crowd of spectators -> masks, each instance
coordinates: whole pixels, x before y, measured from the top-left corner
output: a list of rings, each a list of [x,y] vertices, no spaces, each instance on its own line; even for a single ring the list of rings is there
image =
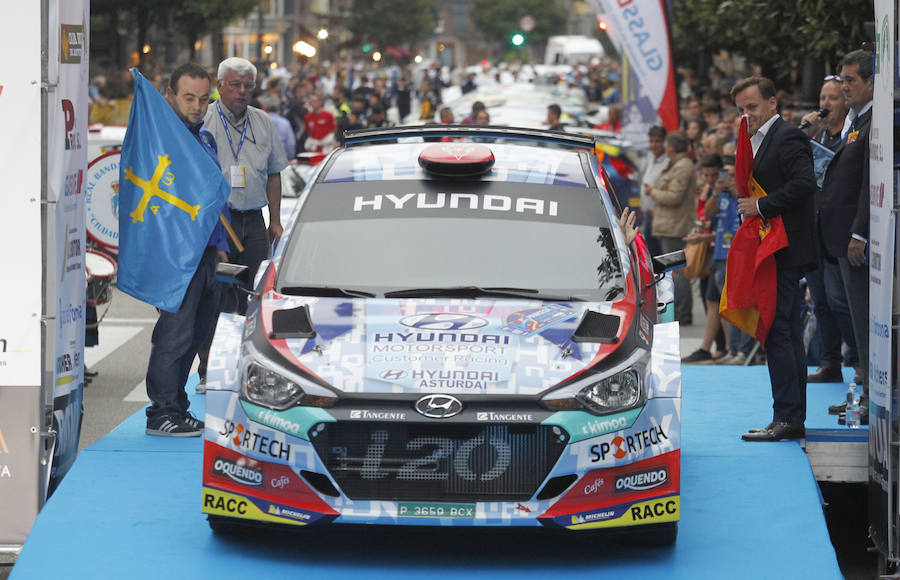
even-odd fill
[[[254,106],[264,109],[280,128],[288,157],[306,151],[326,151],[340,144],[342,132],[349,129],[387,127],[412,122],[441,122],[440,111],[445,106],[444,91],[451,86],[457,88],[457,95],[474,91],[482,84],[514,83],[534,72],[518,63],[449,69],[433,64],[384,65],[373,63],[348,62],[298,65],[292,71],[282,68],[272,70],[263,68],[258,75]],[[621,70],[618,61],[605,58],[589,63],[576,63],[560,74],[560,82],[571,89],[583,91],[584,100],[609,107],[611,123],[607,128],[620,129]],[[89,88],[90,122],[117,125],[127,125],[133,79],[128,71],[110,71],[93,75]],[[143,74],[164,94],[170,74],[160,68]],[[314,112],[316,127],[310,134],[307,115]],[[291,145],[283,121],[287,121],[293,134]],[[322,135],[323,127],[331,127],[333,139]],[[215,67],[209,67],[211,79],[215,82]],[[327,120],[328,115],[334,118],[334,124]],[[472,121],[486,122],[488,117]]]
[[[656,125],[649,132],[650,146],[642,167],[640,230],[651,249],[661,250],[658,225],[659,201],[652,193],[659,179],[671,181],[671,173],[680,158],[689,158],[694,165],[691,187],[696,186],[695,193],[685,184],[680,188],[685,198],[693,198],[695,203],[681,206],[683,232],[679,232],[684,244],[709,244],[712,259],[708,275],[692,279],[692,293],[702,297],[705,313],[703,338],[699,348],[683,357],[682,362],[689,364],[760,364],[765,361],[765,352],[754,339],[719,318],[718,305],[724,279],[724,266],[730,242],[740,223],[735,205],[734,159],[741,116],[728,91],[740,77],[763,74],[757,67],[736,68],[726,54],[710,66],[704,76],[687,67],[678,68],[678,92],[680,131],[689,141],[684,154],[671,150],[666,130]],[[822,247],[819,269],[807,274],[808,290],[803,307],[808,364],[822,366],[808,377],[811,382],[841,380],[840,366],[856,367],[856,379],[863,380],[864,369],[860,363],[847,300],[837,269],[837,263]],[[841,133],[846,134],[848,109],[839,74],[823,77],[819,102],[804,101],[798,94],[782,90],[777,95],[780,116],[788,123],[803,128],[811,139],[834,152],[843,144]],[[695,323],[686,307],[678,308],[679,297],[676,285],[676,314],[683,325]]]
[[[763,362],[764,352],[753,357],[755,341],[720,319],[716,307],[724,278],[724,264],[731,238],[739,225],[734,208],[734,159],[741,116],[729,92],[738,78],[763,72],[723,53],[717,54],[703,75],[688,66],[676,69],[680,130],[673,134],[658,126],[650,129],[650,149],[642,155],[639,228],[652,252],[698,244],[709,244],[713,259],[709,275],[693,280],[677,277],[676,314],[681,324],[693,324],[690,296],[698,294],[706,312],[704,337],[699,349],[683,358],[686,363],[746,364]],[[484,66],[476,73],[469,67],[450,70],[432,65],[387,65],[344,62],[304,65],[290,72],[284,69],[264,70],[258,75],[254,103],[272,117],[289,159],[302,152],[326,152],[339,145],[344,130],[386,127],[412,121],[440,123],[490,123],[490,114],[478,100],[469,115],[459,121],[444,103],[443,92],[454,85],[464,94],[478,89],[479,83],[515,81],[525,72],[516,65],[498,67]],[[599,129],[621,130],[621,68],[617,60],[605,58],[586,63],[576,63],[561,74],[560,83],[584,92],[585,99],[608,110],[608,119]],[[796,125],[807,119],[811,138],[821,134],[825,146],[833,146],[843,121],[832,117],[846,114],[839,83],[823,81],[823,105],[839,111],[826,119],[816,118],[816,103],[802,101],[797,95],[783,90],[778,92],[779,113],[786,122]],[[130,95],[130,73],[97,74],[90,84],[91,120],[99,122],[115,100]],[[852,333],[845,331],[845,350],[849,347],[849,364],[858,365]],[[169,79],[163,70],[147,75],[163,93]],[[810,332],[810,364],[818,364],[817,336]],[[560,129],[558,109],[550,108],[546,124]],[[838,296],[838,309],[844,328],[846,315]],[[672,166],[678,165],[677,175],[672,175]],[[810,319],[815,317],[810,299]]]

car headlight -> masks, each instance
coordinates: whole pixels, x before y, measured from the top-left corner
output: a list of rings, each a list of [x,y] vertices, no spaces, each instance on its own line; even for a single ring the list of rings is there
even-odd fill
[[[249,401],[269,407],[282,409],[288,407],[304,394],[303,389],[296,383],[278,373],[259,364],[250,362],[245,369],[243,384],[243,391]]]
[[[627,369],[593,383],[581,389],[576,396],[577,400],[589,409],[598,414],[605,414],[631,408],[638,404],[642,397],[642,382],[641,377],[635,369]]]
[[[300,377],[289,374],[250,358],[244,363],[241,385],[241,393],[243,398],[252,403],[278,410],[283,410],[296,405],[327,407],[334,405],[337,399],[331,392]]]
[[[542,398],[542,404],[551,411],[567,411],[582,410],[597,415],[605,415],[639,407],[645,404],[648,394],[646,384],[648,366],[650,362],[650,352],[643,349],[636,349],[623,360],[611,368],[601,369],[596,373],[584,375],[577,380],[549,392]]]

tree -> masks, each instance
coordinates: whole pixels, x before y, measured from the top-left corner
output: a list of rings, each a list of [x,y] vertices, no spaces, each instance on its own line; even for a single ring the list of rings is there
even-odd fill
[[[519,19],[526,14],[535,20],[535,28],[527,33],[528,43],[533,44],[545,43],[550,36],[558,34],[566,28],[567,15],[565,9],[557,0],[473,0],[471,7],[471,17],[475,27],[485,35],[490,42],[506,44],[514,33],[519,30]]]
[[[437,0],[355,0],[348,27],[355,37],[363,41],[370,42],[381,48],[391,45],[399,45],[417,42],[431,35],[437,23]]]
[[[699,54],[708,55],[714,50],[725,49],[744,55],[752,62],[762,65],[764,73],[779,78],[787,78],[797,65],[807,59],[836,64],[842,55],[859,47],[866,38],[863,24],[875,18],[871,0],[785,0],[779,4],[765,0],[680,0],[673,4],[673,50],[676,62],[687,63]]]

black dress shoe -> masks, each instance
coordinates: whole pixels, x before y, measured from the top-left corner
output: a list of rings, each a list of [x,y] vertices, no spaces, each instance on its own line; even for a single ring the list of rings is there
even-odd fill
[[[86,367],[84,371],[84,376],[89,378],[93,378],[99,375],[98,371],[88,370]]]
[[[830,405],[828,409],[828,413],[832,415],[838,415],[843,413],[846,411],[847,403],[843,402],[835,405]]]
[[[774,420],[773,422],[770,422],[770,424],[763,428],[753,428],[749,429],[748,433],[755,433],[767,431],[773,428],[775,424]]]
[[[805,429],[802,423],[780,422],[773,422],[772,427],[764,430],[745,433],[741,439],[745,441],[757,441],[770,442],[779,441],[785,439],[799,439],[805,437]]]
[[[843,378],[840,367],[834,366],[822,366],[816,371],[807,376],[807,383],[822,383],[843,382]]]

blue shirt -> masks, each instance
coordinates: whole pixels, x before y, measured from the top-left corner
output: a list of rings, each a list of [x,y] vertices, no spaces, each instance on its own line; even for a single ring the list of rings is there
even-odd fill
[[[191,133],[198,141],[205,151],[220,169],[217,151],[217,146],[212,133],[203,127],[203,122],[193,125],[186,122],[184,123]],[[229,248],[226,230],[220,220],[217,220],[214,228],[210,236],[207,246],[215,246],[217,250],[228,252]],[[226,204],[223,208],[222,212],[230,223],[230,215]]]
[[[713,260],[726,260],[731,243],[733,237],[740,225],[737,200],[732,193],[724,191],[718,195],[719,210],[711,217],[712,226],[715,228],[715,242],[713,254]]]

